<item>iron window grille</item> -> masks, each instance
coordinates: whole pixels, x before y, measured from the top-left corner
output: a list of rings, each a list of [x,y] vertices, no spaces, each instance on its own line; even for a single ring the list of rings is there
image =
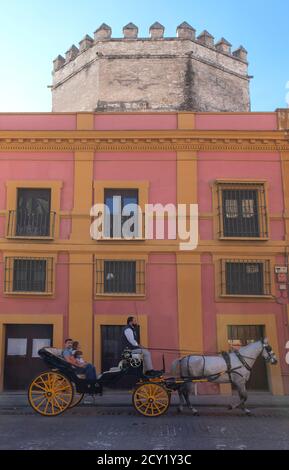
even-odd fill
[[[270,260],[221,260],[221,294],[224,296],[271,296]]]
[[[228,325],[228,343],[232,350],[237,349],[248,344],[265,337],[264,330],[265,332],[265,325]]]
[[[7,234],[8,238],[39,238],[43,237],[48,238],[54,238],[55,228],[55,222],[56,214],[55,212],[51,212],[44,214],[32,214],[26,211],[9,211],[8,217]]]
[[[53,294],[53,258],[40,259],[38,258],[23,258],[5,257],[5,264],[4,291],[6,293],[27,293],[34,294],[32,293]]]
[[[265,188],[264,184],[252,183],[218,183],[218,199],[219,231],[220,238],[268,238],[268,231],[267,212]]]
[[[134,223],[130,230],[124,230],[124,224],[135,214],[131,211],[130,215],[122,215],[123,209],[130,204],[139,205],[139,195],[137,189],[105,189],[104,196],[104,201],[105,205],[109,208],[110,212],[109,219],[105,221],[105,234],[104,234],[106,238],[126,238],[124,237],[139,238],[140,229],[136,221],[136,227]],[[120,198],[120,204],[119,211],[116,212],[113,205],[113,201],[116,197]],[[138,222],[138,220],[136,213],[136,218]]]
[[[18,238],[35,238],[42,237],[53,238],[54,236],[55,220],[55,213],[50,211],[51,201],[51,189],[39,189],[21,188],[17,190],[17,210],[9,211],[7,230],[7,237]]]
[[[108,260],[98,259],[95,261],[96,291],[96,295],[145,295],[145,261],[143,260],[130,261],[122,260]]]

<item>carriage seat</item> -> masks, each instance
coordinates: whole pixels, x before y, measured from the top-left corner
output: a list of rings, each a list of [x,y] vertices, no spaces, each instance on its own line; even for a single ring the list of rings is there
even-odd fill
[[[76,367],[72,364],[71,364],[64,359],[62,355],[63,351],[63,349],[51,348],[45,348],[44,347],[45,351],[54,356],[63,363],[66,367],[71,367],[69,368],[73,369]],[[76,374],[79,379],[86,379],[86,375],[77,373],[78,374]]]
[[[63,359],[62,355],[63,349],[51,348],[45,348],[45,350],[51,354],[52,354],[58,357]]]

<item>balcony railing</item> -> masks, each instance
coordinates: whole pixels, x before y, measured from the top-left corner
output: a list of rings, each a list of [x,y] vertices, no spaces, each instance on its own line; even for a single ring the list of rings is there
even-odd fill
[[[9,211],[7,229],[7,238],[44,238],[53,239],[55,234],[55,222],[56,214],[55,212],[51,212],[40,214],[36,214],[30,213],[26,211]]]

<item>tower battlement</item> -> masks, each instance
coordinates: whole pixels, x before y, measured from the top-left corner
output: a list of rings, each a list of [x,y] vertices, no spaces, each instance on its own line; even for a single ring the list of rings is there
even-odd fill
[[[165,37],[165,27],[156,21],[149,29],[149,37],[139,37],[138,27],[132,22],[123,27],[123,38],[112,38],[112,28],[104,23],[94,32],[94,39],[87,34],[79,43],[79,47],[72,45],[64,56],[60,55],[53,61],[53,85],[52,89],[53,111],[131,111],[142,110],[165,111],[250,111],[250,102],[247,52],[242,45],[232,52],[232,45],[223,37],[217,42],[207,30],[196,36],[196,30],[185,21],[178,26],[175,37]]]

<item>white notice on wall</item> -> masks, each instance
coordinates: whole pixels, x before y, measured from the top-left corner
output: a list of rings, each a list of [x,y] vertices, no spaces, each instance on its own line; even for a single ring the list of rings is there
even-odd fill
[[[49,339],[33,339],[32,356],[34,358],[39,358],[38,351],[43,348],[52,346],[51,345],[51,340]]]
[[[26,356],[27,350],[27,338],[8,338],[7,351],[7,356]]]

